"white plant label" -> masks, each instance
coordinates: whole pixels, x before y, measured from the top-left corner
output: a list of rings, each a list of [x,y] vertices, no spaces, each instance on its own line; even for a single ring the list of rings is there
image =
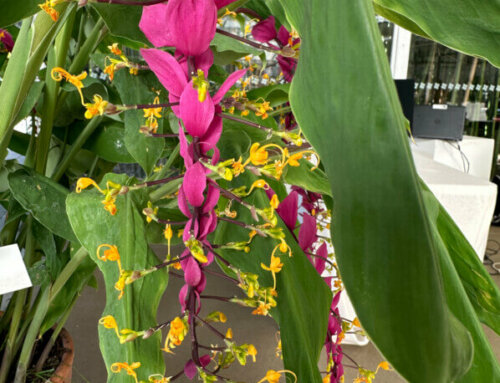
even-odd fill
[[[11,245],[0,247],[0,295],[30,287],[32,286],[32,284],[25,265],[23,259],[22,255],[16,243]]]

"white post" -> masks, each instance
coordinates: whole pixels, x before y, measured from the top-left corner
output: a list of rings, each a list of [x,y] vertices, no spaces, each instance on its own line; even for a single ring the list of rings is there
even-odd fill
[[[411,43],[411,32],[407,31],[407,30],[396,25],[394,25],[394,29],[392,45],[391,58],[391,69],[392,75],[394,79],[406,79],[408,70],[409,59]]]

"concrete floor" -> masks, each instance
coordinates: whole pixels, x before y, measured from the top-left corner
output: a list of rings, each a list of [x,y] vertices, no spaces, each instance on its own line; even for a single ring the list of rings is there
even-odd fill
[[[224,372],[224,376],[240,381],[251,383],[259,381],[271,367],[276,370],[282,367],[280,359],[275,356],[277,326],[272,319],[250,315],[250,310],[236,305],[229,305],[215,301],[205,303],[201,315],[220,309],[228,315],[227,327],[234,329],[234,339],[239,343],[254,343],[258,350],[257,363],[241,367],[236,363],[228,370]],[[75,346],[75,357],[73,377],[73,383],[106,383],[106,371],[98,348],[97,323],[104,308],[105,300],[103,287],[97,290],[86,288],[77,303],[66,325],[74,340]],[[351,346],[344,346],[344,352],[365,368],[374,369],[384,359],[371,343],[365,347]],[[182,285],[182,281],[171,277],[168,290],[162,301],[158,315],[159,320],[177,315],[178,307],[178,291]],[[229,282],[208,275],[206,295],[220,295],[229,296],[240,293],[239,289]],[[168,373],[174,374],[182,369],[190,353],[186,342],[175,350],[175,355],[165,355]],[[406,381],[395,372],[379,371],[376,381],[382,383],[398,383]],[[486,333],[499,360],[500,360],[500,337],[485,326]],[[356,369],[346,368],[345,382],[352,382],[357,375]],[[492,227],[490,231],[490,239],[500,242],[500,227]],[[217,339],[203,337],[204,331],[200,331],[201,343],[209,344]],[[320,368],[324,371],[326,362],[324,356],[320,361]],[[496,262],[500,262],[500,253],[491,257]],[[176,382],[186,383],[191,381],[183,377]],[[494,279],[500,287],[500,275],[495,275]],[[97,274],[100,286],[103,285],[101,276]],[[497,244],[490,242],[491,248],[495,249]]]

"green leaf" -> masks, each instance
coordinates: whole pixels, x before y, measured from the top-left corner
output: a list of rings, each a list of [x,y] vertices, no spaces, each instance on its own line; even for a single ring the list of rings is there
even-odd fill
[[[500,66],[500,23],[498,22],[500,13],[500,3],[496,0],[485,0],[481,1],[467,0],[456,1],[452,0],[435,1],[431,0],[373,0],[379,5],[390,11],[411,21],[415,24],[431,38],[442,44],[459,51],[487,59],[495,66]],[[402,19],[394,17],[389,19],[397,23]],[[385,16],[392,16],[387,12]]]
[[[144,170],[147,174],[151,173],[162,153],[165,143],[164,139],[144,136],[139,130],[144,123],[144,114],[142,110],[131,110],[124,112],[125,128],[125,135],[124,140],[127,151],[131,154]],[[151,88],[163,89],[152,74],[147,74],[131,75],[125,70],[121,70],[116,73],[114,82],[122,100],[126,104],[137,104],[152,103],[157,94]],[[163,119],[158,119],[159,125],[158,132],[162,132]]]
[[[283,222],[280,219],[278,224],[286,235],[286,241],[292,251],[293,255],[290,259],[287,254],[279,255],[284,266],[277,276],[277,308],[272,311],[273,318],[279,323],[285,369],[286,368],[297,374],[298,382],[321,382],[321,377],[317,367],[319,356],[325,340],[329,310],[332,298],[331,291],[321,278],[300,248]],[[221,251],[222,256],[228,260],[234,265],[246,272],[258,274],[260,286],[273,286],[272,274],[260,268],[260,263],[269,264],[270,256],[274,248],[278,244],[276,240],[256,236],[250,245],[251,249],[250,253],[228,250]],[[237,241],[248,241],[248,231],[235,225],[224,222],[219,222],[215,237],[215,243],[220,244]],[[246,201],[258,207],[269,207],[269,200],[264,192],[259,190],[254,192]],[[243,185],[250,185],[257,177],[246,172],[231,183],[231,187],[237,187]],[[233,208],[238,212],[237,219],[246,222],[253,222],[248,210],[233,204]]]
[[[142,7],[138,6],[132,6],[113,4],[105,4],[93,3],[92,6],[99,14],[102,17],[111,33],[116,36],[123,37],[140,43],[143,45],[149,45],[149,42],[143,33],[139,28],[139,24],[142,13]]]
[[[216,33],[213,40],[210,44],[214,52],[214,63],[218,65],[226,65],[244,56],[249,55],[260,55],[262,51],[253,47],[249,45],[244,44],[230,37]]]
[[[39,99],[43,88],[45,83],[42,81],[37,81],[39,82],[34,82],[17,115],[15,119],[13,124],[15,125],[28,116],[32,111]]]
[[[0,109],[0,158],[2,161],[5,157],[5,150],[11,134],[11,129],[9,129],[14,113],[14,109],[18,95],[18,93],[24,74],[24,70],[29,54],[31,43],[31,32],[30,28],[31,20],[25,20],[23,24],[10,58],[0,86],[0,105],[3,105]]]
[[[53,233],[68,240],[76,242],[76,238],[70,226],[66,212],[65,202],[68,191],[61,185],[29,169],[24,168],[8,175],[9,187],[14,197],[27,211],[31,212],[34,218]]]
[[[103,262],[97,258],[96,251],[99,245],[104,244],[117,245],[124,270],[141,270],[160,263],[148,247],[145,236],[144,220],[135,202],[145,191],[130,192],[123,196],[118,196],[116,203],[117,213],[113,216],[103,209],[101,201],[103,196],[95,190],[89,190],[78,194],[69,194],[67,201],[67,209],[71,224],[77,236],[103,274],[106,286],[106,305],[103,315],[114,315],[120,329],[145,330],[156,325],[156,314],[160,298],[164,291],[167,281],[167,274],[161,270],[140,279],[125,287],[123,299],[118,299],[119,292],[113,287],[120,276],[116,262]],[[139,339],[121,345],[114,331],[99,325],[100,346],[108,371],[108,382],[130,383],[130,377],[123,373],[113,374],[110,369],[111,364],[117,362],[140,362],[141,366],[137,371],[139,379],[147,381],[149,374],[163,374],[165,368],[161,351],[161,334],[157,333],[147,339]],[[108,179],[123,185],[126,181],[126,176],[108,175],[102,182],[103,187]]]
[[[65,284],[63,289],[51,300],[48,310],[41,327],[40,332],[42,334],[52,327],[68,309],[68,304],[73,301],[82,290],[93,278],[96,265],[87,255],[84,260],[79,265]],[[74,255],[73,253],[81,247],[78,243],[72,243],[72,246],[66,251],[72,253],[71,259]],[[66,258],[68,256],[64,254]]]
[[[444,241],[454,239],[441,235],[446,224],[451,231],[447,231],[448,236],[453,231],[458,231],[455,225],[451,225],[443,215],[444,210],[432,193],[425,189],[423,193],[427,210],[429,213],[434,241],[439,255],[441,274],[442,272],[447,304],[455,318],[470,332],[473,343],[473,357],[471,366],[463,377],[455,381],[462,383],[493,382],[500,381],[500,366],[483,331],[475,311],[477,304],[468,290],[467,285],[463,286],[464,280],[455,267],[458,260],[457,254],[448,253],[447,249],[451,248],[456,251],[451,244]],[[461,236],[453,236],[457,239]],[[478,261],[478,257],[473,254]],[[472,273],[473,269],[468,271]]]
[[[432,204],[439,204],[438,209],[438,213],[433,221],[436,227],[440,238],[444,244],[471,304],[480,320],[491,328],[498,334],[500,334],[500,293],[499,289],[487,271],[474,250],[455,223],[443,207],[440,205],[424,183],[422,181],[422,187],[424,191],[428,195],[427,200],[432,201]]]
[[[293,185],[299,186],[306,190],[331,196],[332,195],[328,179],[323,171],[318,168],[313,170],[313,165],[308,161],[303,159],[299,161],[301,166],[295,167],[287,166],[287,167],[284,173],[284,179],[286,183]]]
[[[21,3],[16,0],[2,0],[2,11],[0,15],[0,27],[5,27],[10,25],[16,22],[32,15],[41,10],[37,5],[43,2],[40,0],[25,0]]]
[[[380,15],[398,25],[412,32],[412,33],[431,39],[419,26],[409,19],[402,15],[389,9],[382,6],[374,2],[373,4],[375,12]]]
[[[46,228],[42,225],[37,222],[38,221],[33,221],[32,226],[33,234],[37,242],[42,249],[44,253],[45,257],[45,265],[50,276],[52,281],[54,281],[62,267],[62,260],[58,258],[57,252],[56,245],[53,234]]]
[[[252,90],[247,93],[248,98],[251,100],[256,100],[262,98],[270,103],[271,107],[276,107],[274,106],[280,105],[288,101],[288,95],[290,87],[290,84],[278,84],[257,88]]]
[[[135,163],[134,159],[127,150],[125,143],[125,130],[122,123],[112,122],[111,123],[103,124],[98,129],[89,139],[83,147],[91,151],[107,161],[119,163]]]
[[[320,156],[335,199],[332,227],[332,236],[343,281],[364,329],[385,357],[404,378],[412,382],[449,382],[457,380],[464,374],[469,364],[467,359],[472,353],[466,330],[449,313],[439,265],[439,254],[435,249],[404,127],[404,121],[371,4],[368,0],[353,0],[347,6],[343,0],[319,1],[281,0],[288,17],[301,36],[301,52],[297,70],[290,91],[292,110],[303,132]]]

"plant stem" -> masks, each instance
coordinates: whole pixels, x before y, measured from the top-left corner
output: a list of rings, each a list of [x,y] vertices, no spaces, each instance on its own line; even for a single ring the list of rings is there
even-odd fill
[[[219,34],[227,36],[244,43],[248,45],[252,46],[258,49],[265,50],[274,53],[278,53],[280,49],[274,49],[267,46],[253,41],[226,31],[219,28],[217,28],[216,31]]]
[[[177,179],[163,185],[159,188],[151,193],[150,195],[150,199],[153,203],[154,202],[160,199],[165,195],[171,194],[172,193],[176,191],[181,183],[182,183],[182,179]]]
[[[92,134],[98,126],[102,119],[102,117],[96,117],[89,121],[76,140],[67,154],[63,159],[56,171],[52,177],[53,180],[58,181],[70,165],[73,159],[76,155],[83,145]]]
[[[221,117],[230,120],[234,121],[253,127],[261,129],[267,132],[272,132],[272,129],[263,126],[253,122],[239,118],[229,114],[223,113],[221,113]]]
[[[35,368],[35,372],[39,372],[43,370],[42,369],[57,339],[73,308],[80,294],[76,294],[72,301],[70,305],[66,307],[65,311],[61,317],[58,323],[46,345],[43,350],[36,364]]]
[[[57,278],[54,282],[51,289],[50,300],[50,304],[61,290],[70,277],[72,276],[74,272],[87,256],[88,254],[86,250],[82,246],[73,256],[63,269]]]
[[[27,332],[20,355],[15,376],[14,383],[25,383],[27,371],[31,358],[33,348],[42,323],[46,315],[49,305],[50,289],[46,286],[41,292],[41,299]]]

